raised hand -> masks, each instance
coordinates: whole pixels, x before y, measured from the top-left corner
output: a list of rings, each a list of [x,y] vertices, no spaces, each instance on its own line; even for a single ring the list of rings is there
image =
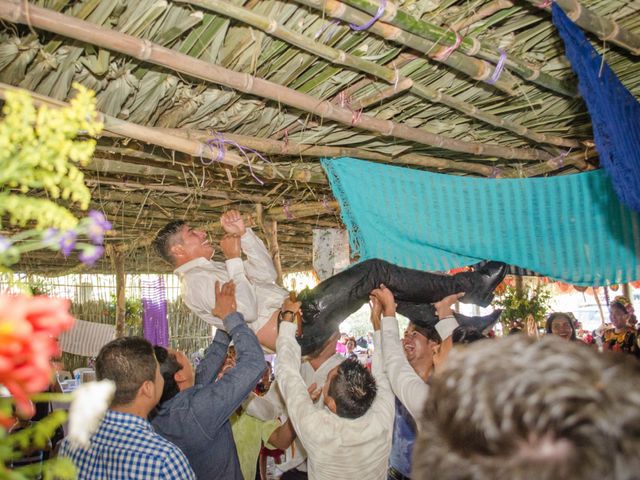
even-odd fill
[[[382,307],[382,311],[384,316],[395,316],[396,312],[396,306],[395,299],[392,292],[382,283],[379,288],[373,290],[370,295],[378,299]]]
[[[453,315],[453,311],[450,307],[454,304],[466,293],[460,292],[455,294],[450,295],[433,304],[437,314],[440,319]]]
[[[371,321],[374,331],[380,330],[381,323],[382,305],[379,299],[375,296],[371,294],[369,297],[369,301],[371,309]]]
[[[219,281],[215,281],[215,306],[212,311],[213,316],[223,319],[237,310],[235,294],[235,283],[231,280],[221,285]]]
[[[246,227],[243,218],[238,210],[229,210],[222,215],[220,220],[222,226],[226,233],[231,234],[242,236],[246,231]]]
[[[221,239],[220,244],[221,250],[226,258],[224,259],[239,258],[241,255],[241,245],[240,236],[235,234],[227,234]]]

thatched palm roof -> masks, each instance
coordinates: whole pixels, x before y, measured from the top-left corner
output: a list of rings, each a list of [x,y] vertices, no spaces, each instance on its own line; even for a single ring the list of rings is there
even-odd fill
[[[167,270],[147,247],[154,231],[171,219],[182,218],[195,223],[212,223],[225,209],[238,208],[255,218],[268,234],[275,226],[284,270],[308,268],[311,258],[311,228],[341,225],[318,158],[345,155],[455,174],[501,177],[550,175],[572,173],[597,166],[589,118],[546,4],[521,0],[386,0],[381,19],[362,32],[348,26],[366,24],[381,6],[378,0],[38,0],[0,0],[0,82],[39,94],[42,102],[68,100],[75,80],[95,90],[107,129],[85,174],[93,191],[93,207],[104,210],[118,231],[109,243],[126,257],[127,271]],[[620,0],[556,0],[588,32],[593,43],[632,93],[640,97],[640,2]],[[69,270],[77,263],[46,252],[27,257],[21,267],[46,272]],[[505,67],[498,79],[494,72],[503,50],[506,54]],[[262,153],[242,154],[238,144]]]

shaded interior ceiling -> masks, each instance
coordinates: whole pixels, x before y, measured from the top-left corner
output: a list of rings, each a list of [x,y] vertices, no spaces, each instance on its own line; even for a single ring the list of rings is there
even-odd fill
[[[44,101],[70,99],[74,81],[96,90],[98,108],[105,116],[106,129],[85,172],[92,194],[92,208],[103,210],[117,231],[107,242],[124,253],[127,272],[169,271],[148,247],[152,234],[168,221],[179,217],[195,224],[207,224],[216,240],[222,230],[214,224],[223,211],[235,207],[256,219],[258,231],[275,225],[284,271],[310,268],[312,228],[342,226],[318,158],[345,155],[451,174],[506,178],[576,173],[597,166],[590,121],[548,10],[523,0],[389,0],[383,17],[365,32],[351,29],[349,23],[365,24],[377,10],[378,0],[226,0],[153,0],[83,1],[43,0],[32,2],[0,0],[0,82],[42,95]],[[615,20],[632,45],[620,46],[589,33],[590,40],[636,97],[640,96],[640,44],[640,1],[585,0],[580,4],[601,19]],[[45,273],[78,271],[77,260],[46,251],[28,255],[17,269]],[[489,83],[502,49],[507,54],[506,66],[495,85]],[[456,50],[446,47],[455,41],[455,30],[464,40]],[[109,260],[104,258],[95,271],[111,271]],[[99,36],[95,24],[111,30],[111,35]],[[237,145],[252,148],[242,153]]]

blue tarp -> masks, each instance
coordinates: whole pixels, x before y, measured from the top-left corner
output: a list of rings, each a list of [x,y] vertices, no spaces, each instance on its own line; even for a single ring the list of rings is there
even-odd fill
[[[335,197],[340,202],[342,219],[349,230],[351,246],[363,259],[379,258],[407,267],[428,270],[444,270],[492,259],[519,266],[571,284],[596,286],[634,281],[640,278],[640,232],[638,215],[620,202],[612,189],[610,181],[602,170],[550,178],[496,179],[473,178],[439,174],[380,164],[348,158],[322,160]]]

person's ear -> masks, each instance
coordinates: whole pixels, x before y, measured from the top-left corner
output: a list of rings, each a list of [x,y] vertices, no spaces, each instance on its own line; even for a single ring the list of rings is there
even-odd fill
[[[335,402],[333,398],[329,396],[325,396],[325,404],[329,409],[332,413],[337,414],[337,407]]]
[[[180,243],[175,243],[170,247],[169,251],[171,255],[175,258],[177,258],[183,255],[184,253],[184,246]]]
[[[154,382],[150,381],[151,380],[148,380],[144,381],[140,388],[138,392],[138,395],[143,396],[141,397],[153,399],[155,398],[155,387]]]

